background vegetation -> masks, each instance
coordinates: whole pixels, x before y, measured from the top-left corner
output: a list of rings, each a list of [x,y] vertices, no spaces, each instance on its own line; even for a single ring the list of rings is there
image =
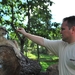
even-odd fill
[[[55,22],[53,23],[51,22],[52,18],[52,16],[51,11],[49,7],[51,7],[54,2],[50,0],[2,0],[0,3],[0,26],[6,27],[7,31],[8,29],[7,39],[9,39],[16,40],[18,43],[20,47],[21,51],[22,52],[26,54],[26,57],[28,53],[26,52],[31,51],[33,51],[30,53],[38,52],[36,53],[37,55],[37,59],[40,59],[40,54],[38,53],[47,54],[48,54],[48,53],[45,48],[42,47],[29,40],[25,37],[18,33],[17,33],[16,29],[20,27],[26,28],[25,29],[26,31],[32,34],[38,35],[52,40],[58,39],[62,38],[60,36],[60,23]]]

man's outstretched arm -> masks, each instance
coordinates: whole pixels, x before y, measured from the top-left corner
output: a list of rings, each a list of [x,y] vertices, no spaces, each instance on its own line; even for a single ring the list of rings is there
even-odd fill
[[[44,42],[43,37],[34,35],[26,32],[24,29],[25,28],[18,28],[17,31],[19,32],[32,41],[42,46],[44,46]]]

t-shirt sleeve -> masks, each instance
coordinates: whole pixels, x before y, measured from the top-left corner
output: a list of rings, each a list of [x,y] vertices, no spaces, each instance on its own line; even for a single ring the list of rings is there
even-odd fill
[[[48,50],[49,51],[50,51],[54,54],[58,56],[59,56],[59,50],[60,44],[60,40],[49,40],[44,38],[44,45]]]

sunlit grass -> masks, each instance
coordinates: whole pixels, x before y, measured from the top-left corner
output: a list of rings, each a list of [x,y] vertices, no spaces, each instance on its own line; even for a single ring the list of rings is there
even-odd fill
[[[40,62],[40,63],[42,67],[42,71],[46,71],[49,66],[53,64],[55,64],[55,62]]]
[[[53,55],[51,55],[45,54],[47,55],[41,54],[40,53],[40,58],[44,58],[40,60],[40,63],[42,67],[42,71],[46,71],[47,68],[51,65],[57,63],[55,62],[45,62],[42,60],[54,60],[59,58]]]
[[[37,56],[33,54],[28,53],[27,56],[31,59],[37,59]]]
[[[44,58],[49,59],[53,59],[54,60],[59,58],[53,55],[44,54],[40,54],[40,58],[43,58],[46,59]]]
[[[37,59],[37,56],[33,54],[30,53],[32,52],[27,52],[27,54],[25,53],[23,54],[27,55],[28,58],[33,59]]]

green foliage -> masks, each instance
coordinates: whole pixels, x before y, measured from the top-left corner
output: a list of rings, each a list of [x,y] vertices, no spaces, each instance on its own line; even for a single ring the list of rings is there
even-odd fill
[[[59,35],[60,37],[59,32],[59,23],[51,23],[52,16],[51,11],[49,8],[49,6],[52,6],[53,2],[49,0],[26,0],[28,1],[20,0],[2,0],[2,2],[0,2],[0,26],[6,27],[9,33],[9,39],[13,39],[17,41],[19,42],[17,43],[19,43],[21,47],[20,47],[22,51],[23,53],[23,51],[25,48],[25,47],[29,46],[29,44],[27,41],[26,37],[22,36],[21,34],[17,33],[16,29],[20,27],[24,27],[26,31],[31,33],[34,34],[45,37],[45,38],[52,39],[58,39],[60,38]],[[30,44],[34,44],[32,43],[30,43]]]

